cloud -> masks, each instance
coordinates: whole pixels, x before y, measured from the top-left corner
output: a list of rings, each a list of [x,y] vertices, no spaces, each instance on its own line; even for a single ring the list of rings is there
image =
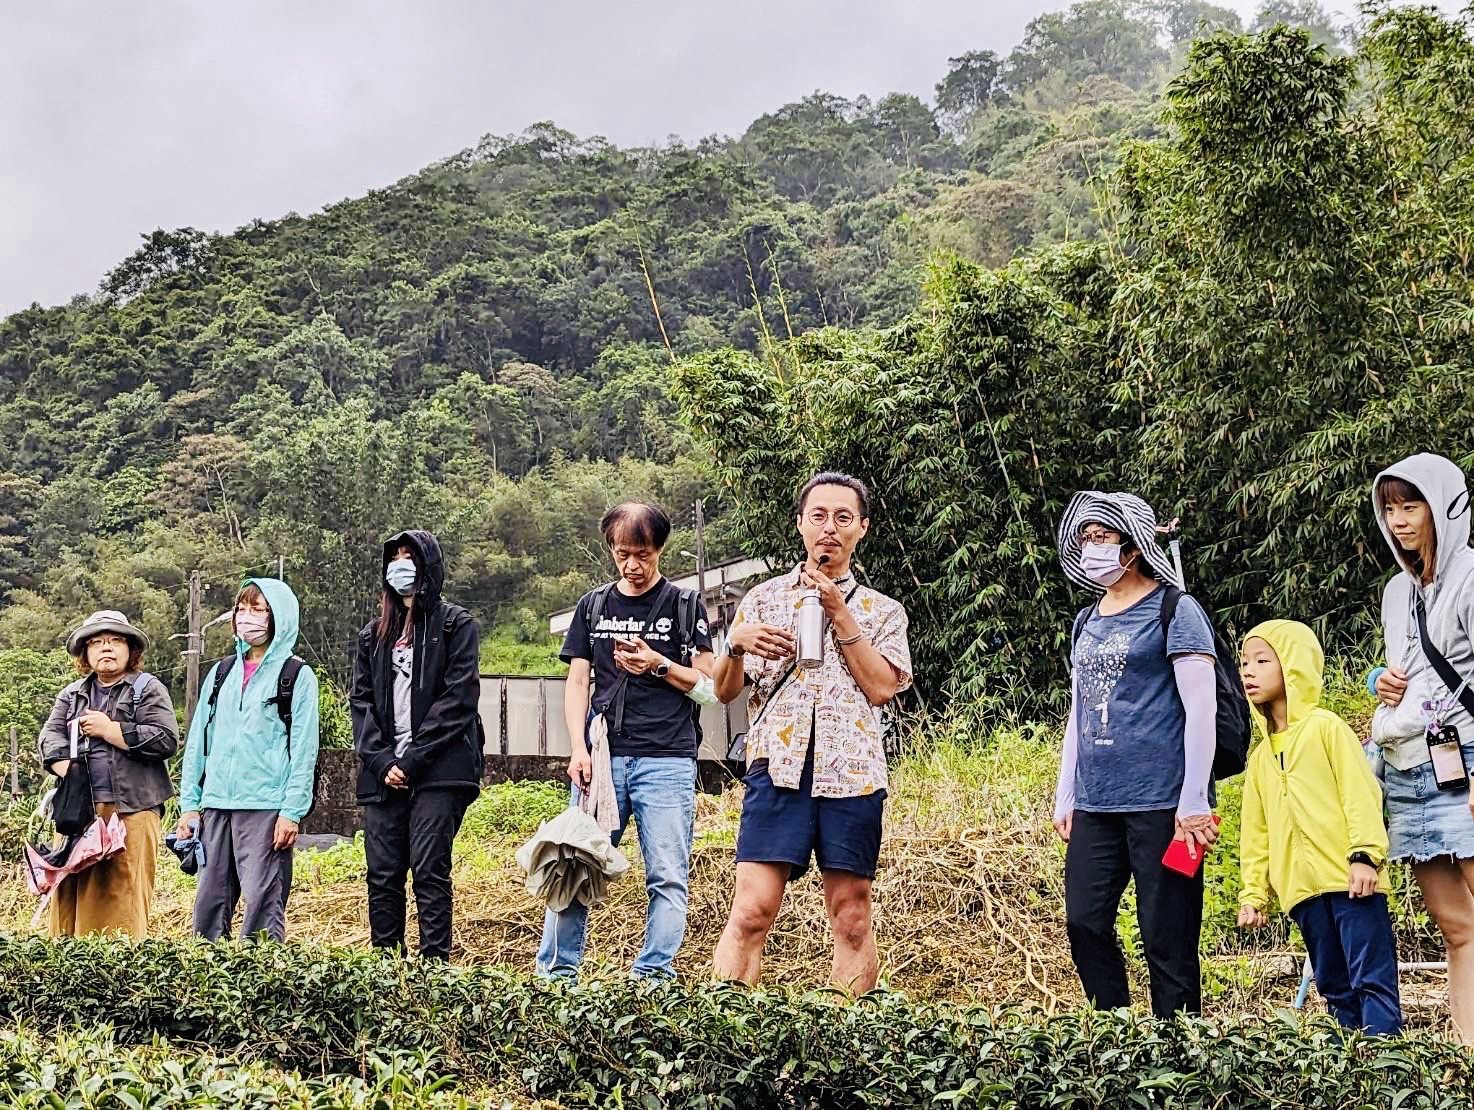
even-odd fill
[[[664,0],[399,0],[241,0],[143,0],[128,4],[49,0],[8,6],[0,33],[0,239],[7,247],[0,273],[0,313],[89,291],[156,226],[229,230],[255,219],[305,212],[392,182],[491,133],[512,133],[545,118],[581,135],[601,134],[625,146],[740,132],[759,114],[818,89],[849,96],[900,91],[929,95],[950,57],[976,48],[1011,49],[1035,14],[1066,6],[1059,0],[746,0],[741,4]]]

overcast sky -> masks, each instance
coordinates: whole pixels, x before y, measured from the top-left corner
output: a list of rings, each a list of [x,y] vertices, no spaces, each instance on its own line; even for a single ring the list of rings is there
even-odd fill
[[[970,49],[1011,50],[1031,17],[1068,6],[1065,0],[418,0],[129,0],[0,0],[0,314],[94,290],[103,273],[138,247],[140,235],[157,227],[229,230],[257,217],[302,213],[394,181],[491,133],[507,135],[545,118],[581,135],[600,134],[622,145],[741,132],[757,115],[818,89],[850,96],[901,91],[929,96],[951,57]],[[1247,16],[1258,0],[1225,0]],[[1341,14],[1354,10],[1354,0],[1325,5]]]

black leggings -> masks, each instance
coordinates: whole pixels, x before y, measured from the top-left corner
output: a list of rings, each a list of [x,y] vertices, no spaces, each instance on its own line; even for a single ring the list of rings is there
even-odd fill
[[[1203,868],[1191,879],[1163,866],[1162,858],[1175,833],[1174,810],[1117,813],[1074,811],[1065,867],[1066,919],[1072,957],[1088,1000],[1099,1009],[1126,1007],[1130,1001],[1125,961],[1116,932],[1117,911],[1128,880],[1136,880],[1138,922],[1150,975],[1150,989],[1153,1013],[1164,1018],[1180,1011],[1197,1014],[1201,1009],[1199,942],[1203,911]]]

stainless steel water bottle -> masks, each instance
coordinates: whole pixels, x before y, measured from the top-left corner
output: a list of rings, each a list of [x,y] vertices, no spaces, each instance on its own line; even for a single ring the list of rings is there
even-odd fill
[[[802,669],[811,669],[820,666],[823,660],[824,614],[818,590],[810,589],[802,592],[796,622],[797,666]]]

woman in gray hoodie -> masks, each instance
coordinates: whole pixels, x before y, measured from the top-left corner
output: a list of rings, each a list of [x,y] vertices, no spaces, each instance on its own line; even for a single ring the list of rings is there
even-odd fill
[[[1382,752],[1391,859],[1409,860],[1426,904],[1447,942],[1451,1015],[1461,1040],[1474,1044],[1474,806],[1471,802],[1469,769],[1474,766],[1474,550],[1470,546],[1470,496],[1463,471],[1449,459],[1424,452],[1385,469],[1374,482],[1373,497],[1379,525],[1401,568],[1384,589],[1381,614],[1388,663],[1369,674],[1367,683],[1380,702],[1373,719],[1372,735]]]

